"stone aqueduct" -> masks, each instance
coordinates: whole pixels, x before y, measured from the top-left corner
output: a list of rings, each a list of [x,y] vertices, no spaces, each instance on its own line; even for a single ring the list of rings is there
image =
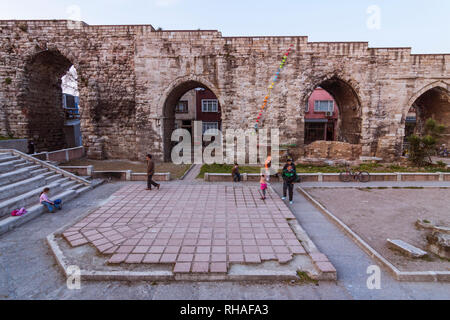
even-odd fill
[[[78,71],[83,142],[90,158],[120,158],[137,159],[149,152],[163,158],[174,117],[174,105],[187,90],[205,86],[216,94],[222,107],[222,128],[251,128],[266,91],[268,82],[276,69],[284,51],[293,43],[293,51],[273,93],[264,122],[264,127],[278,127],[281,131],[281,144],[297,144],[299,154],[304,148],[304,107],[309,96],[317,86],[323,87],[334,97],[340,109],[340,140],[361,144],[364,156],[379,156],[390,160],[401,154],[406,116],[411,105],[424,106],[419,114],[434,117],[450,127],[450,54],[411,54],[411,48],[369,48],[367,42],[308,42],[307,37],[223,37],[219,31],[157,31],[151,25],[95,26],[64,20],[29,21],[9,20],[0,22],[0,134],[34,138],[38,148],[55,149],[63,147],[63,116],[61,110],[61,78],[73,64]]]

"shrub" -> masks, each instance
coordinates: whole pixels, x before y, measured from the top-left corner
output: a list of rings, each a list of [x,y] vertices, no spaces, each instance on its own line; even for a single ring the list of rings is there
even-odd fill
[[[409,160],[413,163],[418,166],[423,166],[432,163],[431,157],[435,152],[439,139],[444,131],[446,126],[442,125],[438,125],[434,119],[428,119],[425,124],[424,133],[421,135],[411,135],[408,139],[410,146]]]

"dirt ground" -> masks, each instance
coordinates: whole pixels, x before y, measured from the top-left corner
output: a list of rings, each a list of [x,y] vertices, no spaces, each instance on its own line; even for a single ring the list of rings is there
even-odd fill
[[[71,160],[70,162],[62,163],[58,164],[61,166],[84,166],[93,165],[95,171],[111,171],[132,170],[136,173],[142,173],[146,172],[146,164],[145,162],[122,160],[92,160],[83,158],[81,159]],[[172,177],[176,179],[180,178],[187,170],[191,165],[178,165],[171,163],[156,163],[156,173],[163,173],[170,172]]]
[[[402,271],[450,271],[450,261],[443,259],[431,254],[429,258],[421,259],[410,258],[388,248],[386,244],[387,239],[400,239],[426,251],[426,231],[419,230],[414,226],[417,219],[425,219],[440,225],[450,226],[450,189],[363,189],[341,188],[332,189],[328,188],[310,188],[306,190],[317,200],[355,232],[371,246],[389,261]]]

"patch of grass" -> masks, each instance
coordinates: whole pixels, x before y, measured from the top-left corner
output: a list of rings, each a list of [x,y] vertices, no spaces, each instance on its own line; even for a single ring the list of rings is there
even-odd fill
[[[424,187],[417,187],[412,186],[408,187],[403,187],[403,189],[424,189]]]
[[[6,85],[8,85],[12,83],[12,79],[9,77],[5,78],[5,81],[4,81]]]
[[[1,136],[0,134],[0,140],[10,140],[19,139],[17,138],[16,138],[12,136],[7,137],[5,136]]]
[[[388,187],[377,187],[377,189],[382,189],[380,190],[388,189]]]
[[[231,176],[231,170],[232,172],[233,165],[225,164],[215,164],[207,165],[209,164],[205,164],[201,167],[199,175],[198,174],[197,178],[203,179],[205,173],[229,173]],[[246,173],[260,173],[261,167],[257,166],[239,166],[239,170],[241,174]]]
[[[425,223],[431,223],[429,220],[425,219],[422,221]]]
[[[296,282],[303,283],[313,283],[318,286],[319,284],[318,280],[312,279],[306,272],[302,271],[297,271],[297,275],[299,278],[300,279]]]

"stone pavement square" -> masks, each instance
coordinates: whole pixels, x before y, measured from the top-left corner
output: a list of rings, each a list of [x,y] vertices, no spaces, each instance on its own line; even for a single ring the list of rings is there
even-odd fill
[[[271,259],[285,264],[292,260],[294,255],[307,254],[288,223],[288,219],[296,219],[281,199],[269,189],[266,201],[261,200],[258,188],[249,186],[236,187],[220,185],[166,185],[158,191],[147,191],[141,183],[127,186],[114,193],[110,201],[67,229],[63,235],[72,247],[90,244],[97,248],[101,253],[110,255],[108,264],[169,264],[174,266],[173,273],[226,273],[232,263],[247,264],[258,264]]]

